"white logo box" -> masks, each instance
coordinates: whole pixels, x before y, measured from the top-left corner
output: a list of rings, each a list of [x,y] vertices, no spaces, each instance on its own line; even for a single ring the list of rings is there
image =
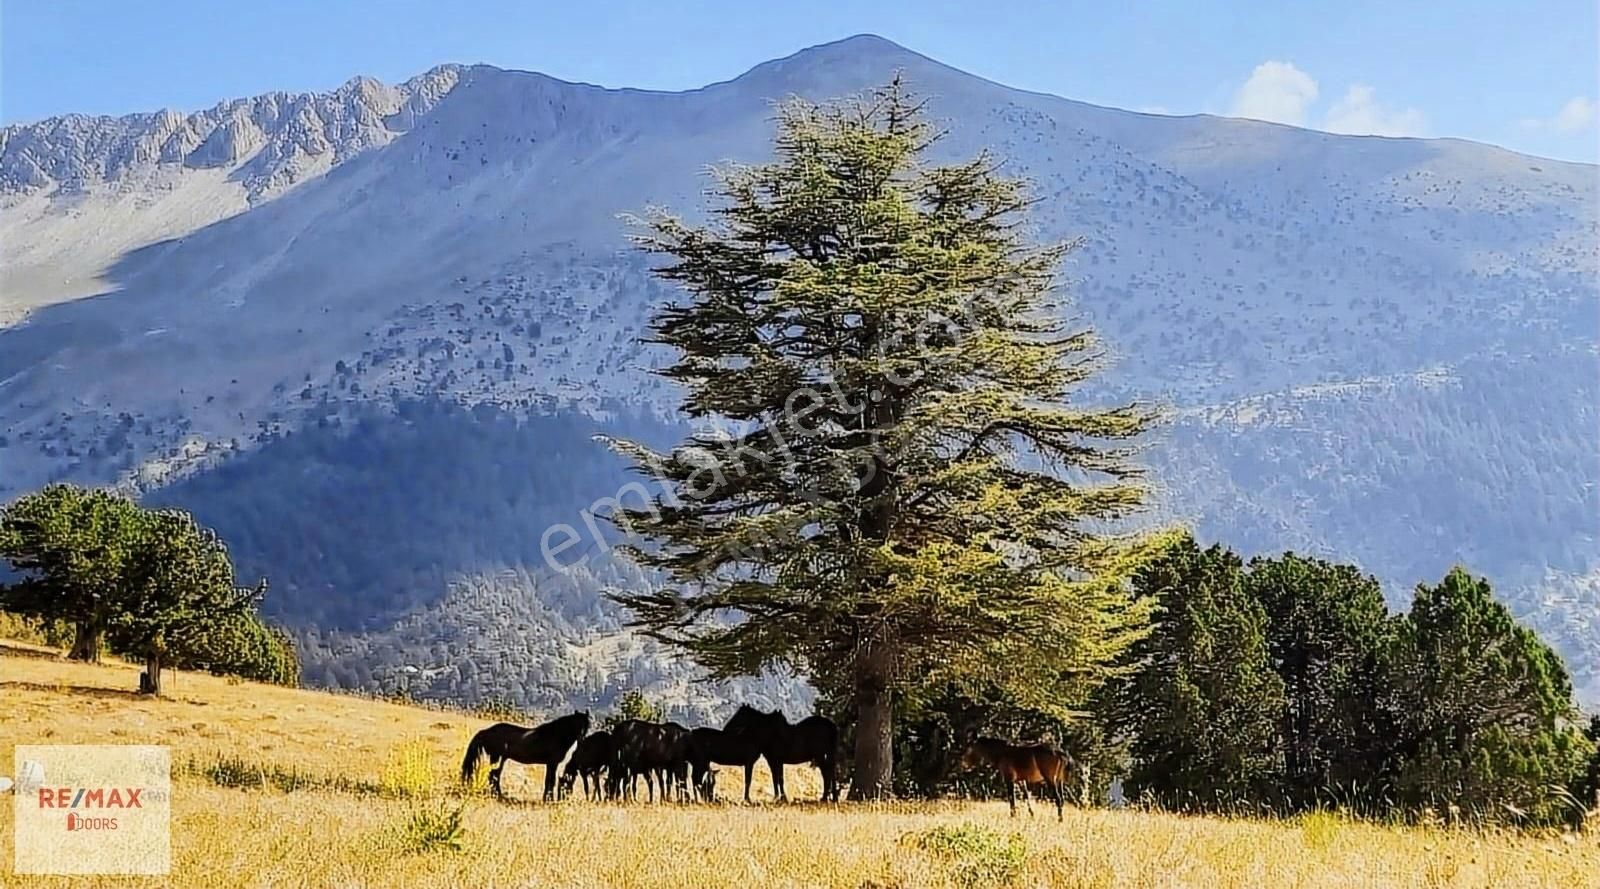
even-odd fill
[[[170,872],[171,853],[170,836],[171,761],[169,747],[150,745],[17,745],[14,752],[12,802],[14,812],[13,869],[16,874],[61,875],[164,875]]]

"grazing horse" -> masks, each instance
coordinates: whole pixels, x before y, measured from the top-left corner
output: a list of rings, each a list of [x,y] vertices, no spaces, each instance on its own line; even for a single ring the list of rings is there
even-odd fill
[[[557,767],[568,751],[587,731],[590,719],[588,712],[575,712],[531,729],[507,723],[498,723],[476,733],[469,743],[461,768],[462,783],[470,783],[476,773],[481,757],[486,754],[493,765],[489,775],[489,784],[497,797],[502,797],[501,776],[506,760],[510,760],[525,764],[540,764],[546,767],[543,800],[552,800],[556,789]]]
[[[599,731],[585,737],[578,742],[565,768],[562,778],[562,796],[568,795],[581,775],[586,799],[601,800],[607,788],[602,783],[601,772],[614,768],[617,752],[615,740],[611,732]]]
[[[761,748],[751,735],[735,733],[713,728],[696,728],[689,733],[686,754],[693,773],[694,788],[703,800],[710,802],[714,786],[711,765],[743,766],[745,778],[744,801],[749,804],[754,765],[761,757]]]
[[[819,768],[823,780],[822,801],[839,800],[839,788],[836,772],[839,744],[839,733],[835,722],[820,716],[810,716],[792,725],[780,710],[765,713],[746,705],[740,707],[726,725],[724,731],[730,734],[744,735],[755,741],[773,774],[775,797],[780,800],[787,800],[784,784],[783,765],[809,763]]]
[[[962,756],[961,763],[964,768],[974,768],[983,764],[996,768],[1007,783],[1011,815],[1016,816],[1016,787],[1020,782],[1030,817],[1033,813],[1028,787],[1032,783],[1042,783],[1057,807],[1059,821],[1063,819],[1064,791],[1068,772],[1077,769],[1077,763],[1069,754],[1047,745],[1013,745],[995,738],[978,738],[968,746]]]
[[[621,767],[619,787],[627,791],[629,796],[635,796],[636,780],[641,775],[646,779],[650,802],[656,799],[656,785],[659,780],[661,798],[665,800],[675,785],[680,799],[688,799],[688,763],[686,752],[689,730],[677,723],[654,723],[637,720],[626,720],[612,729],[617,751],[617,763]]]

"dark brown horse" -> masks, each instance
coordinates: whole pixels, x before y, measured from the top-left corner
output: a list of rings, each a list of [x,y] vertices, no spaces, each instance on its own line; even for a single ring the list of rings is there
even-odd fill
[[[745,776],[744,801],[749,804],[754,765],[761,757],[761,748],[752,736],[712,728],[696,728],[689,733],[686,754],[692,770],[693,785],[702,800],[710,802],[715,783],[711,779],[712,765],[743,766]]]
[[[525,764],[545,765],[544,801],[554,798],[557,781],[557,767],[569,750],[587,731],[590,719],[587,712],[575,712],[531,729],[507,723],[499,723],[479,731],[470,741],[461,768],[462,783],[471,783],[483,755],[489,756],[492,767],[489,776],[489,785],[497,797],[502,796],[501,775],[506,761],[510,760]]]
[[[636,796],[635,789],[637,777],[645,777],[651,801],[657,797],[656,786],[659,781],[661,798],[665,801],[675,788],[680,799],[686,800],[688,795],[688,770],[687,747],[689,730],[678,723],[654,723],[637,720],[626,720],[614,727],[612,732],[617,748],[618,788],[629,796]]]
[[[604,797],[606,788],[602,781],[602,772],[614,768],[617,755],[616,745],[612,732],[598,731],[585,737],[578,742],[565,768],[562,778],[562,797],[569,795],[578,778],[582,777],[586,799],[600,800]]]
[[[783,765],[809,763],[819,768],[823,780],[822,801],[839,800],[839,790],[836,771],[839,746],[839,734],[836,723],[824,717],[814,715],[791,725],[781,711],[763,712],[746,705],[740,707],[726,725],[724,731],[730,734],[744,735],[755,741],[773,774],[775,796],[780,800],[786,800]]]
[[[1068,773],[1077,769],[1077,762],[1068,754],[1048,745],[1013,745],[995,738],[978,738],[967,747],[960,762],[966,768],[988,765],[996,768],[1007,784],[1011,815],[1016,816],[1016,787],[1021,783],[1029,814],[1033,814],[1028,786],[1032,784],[1042,784],[1057,806],[1059,822],[1063,817],[1065,783]]]

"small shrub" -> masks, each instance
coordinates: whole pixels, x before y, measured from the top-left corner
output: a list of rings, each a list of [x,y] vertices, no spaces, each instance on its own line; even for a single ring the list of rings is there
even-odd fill
[[[487,697],[470,709],[471,714],[480,719],[493,722],[506,722],[516,724],[523,724],[530,721],[526,718],[526,713],[514,701],[504,697]]]
[[[465,804],[459,803],[452,807],[442,802],[431,805],[414,805],[398,828],[398,843],[405,851],[414,854],[421,854],[443,849],[459,851],[465,833],[463,823]]]
[[[660,722],[666,719],[666,709],[662,704],[650,701],[639,689],[630,689],[619,698],[614,711],[602,721],[602,727],[609,731],[626,720],[639,720],[649,722]]]
[[[253,763],[236,756],[220,755],[209,762],[189,761],[182,768],[183,773],[199,776],[218,786],[241,789],[273,789],[286,793],[307,790],[318,790],[357,794],[374,794],[380,789],[374,785],[342,776],[323,776],[277,765]]]
[[[1331,846],[1343,827],[1344,818],[1336,813],[1323,810],[1314,810],[1301,815],[1299,820],[1304,842],[1307,848],[1320,851]]]
[[[971,889],[1012,885],[1022,872],[1026,857],[1026,845],[1022,835],[1014,833],[1004,834],[976,824],[941,825],[907,836],[913,846],[941,860],[959,885]]]
[[[0,638],[9,639],[49,647],[67,649],[73,644],[75,632],[73,627],[65,621],[25,617],[4,611],[0,611]]]
[[[435,780],[431,766],[428,746],[420,740],[414,740],[405,743],[390,752],[380,772],[379,787],[385,795],[401,798],[421,798],[433,795]]]

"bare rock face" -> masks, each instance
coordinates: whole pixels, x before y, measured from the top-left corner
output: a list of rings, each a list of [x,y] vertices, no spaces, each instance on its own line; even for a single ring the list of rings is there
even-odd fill
[[[170,110],[116,117],[71,115],[0,129],[0,195],[71,192],[99,183],[115,184],[169,166],[196,170],[221,169],[238,173],[253,203],[364,151],[387,144],[410,128],[459,82],[461,67],[445,64],[393,87],[367,77],[356,77],[330,93],[276,93],[225,102],[207,110],[186,114]]]

